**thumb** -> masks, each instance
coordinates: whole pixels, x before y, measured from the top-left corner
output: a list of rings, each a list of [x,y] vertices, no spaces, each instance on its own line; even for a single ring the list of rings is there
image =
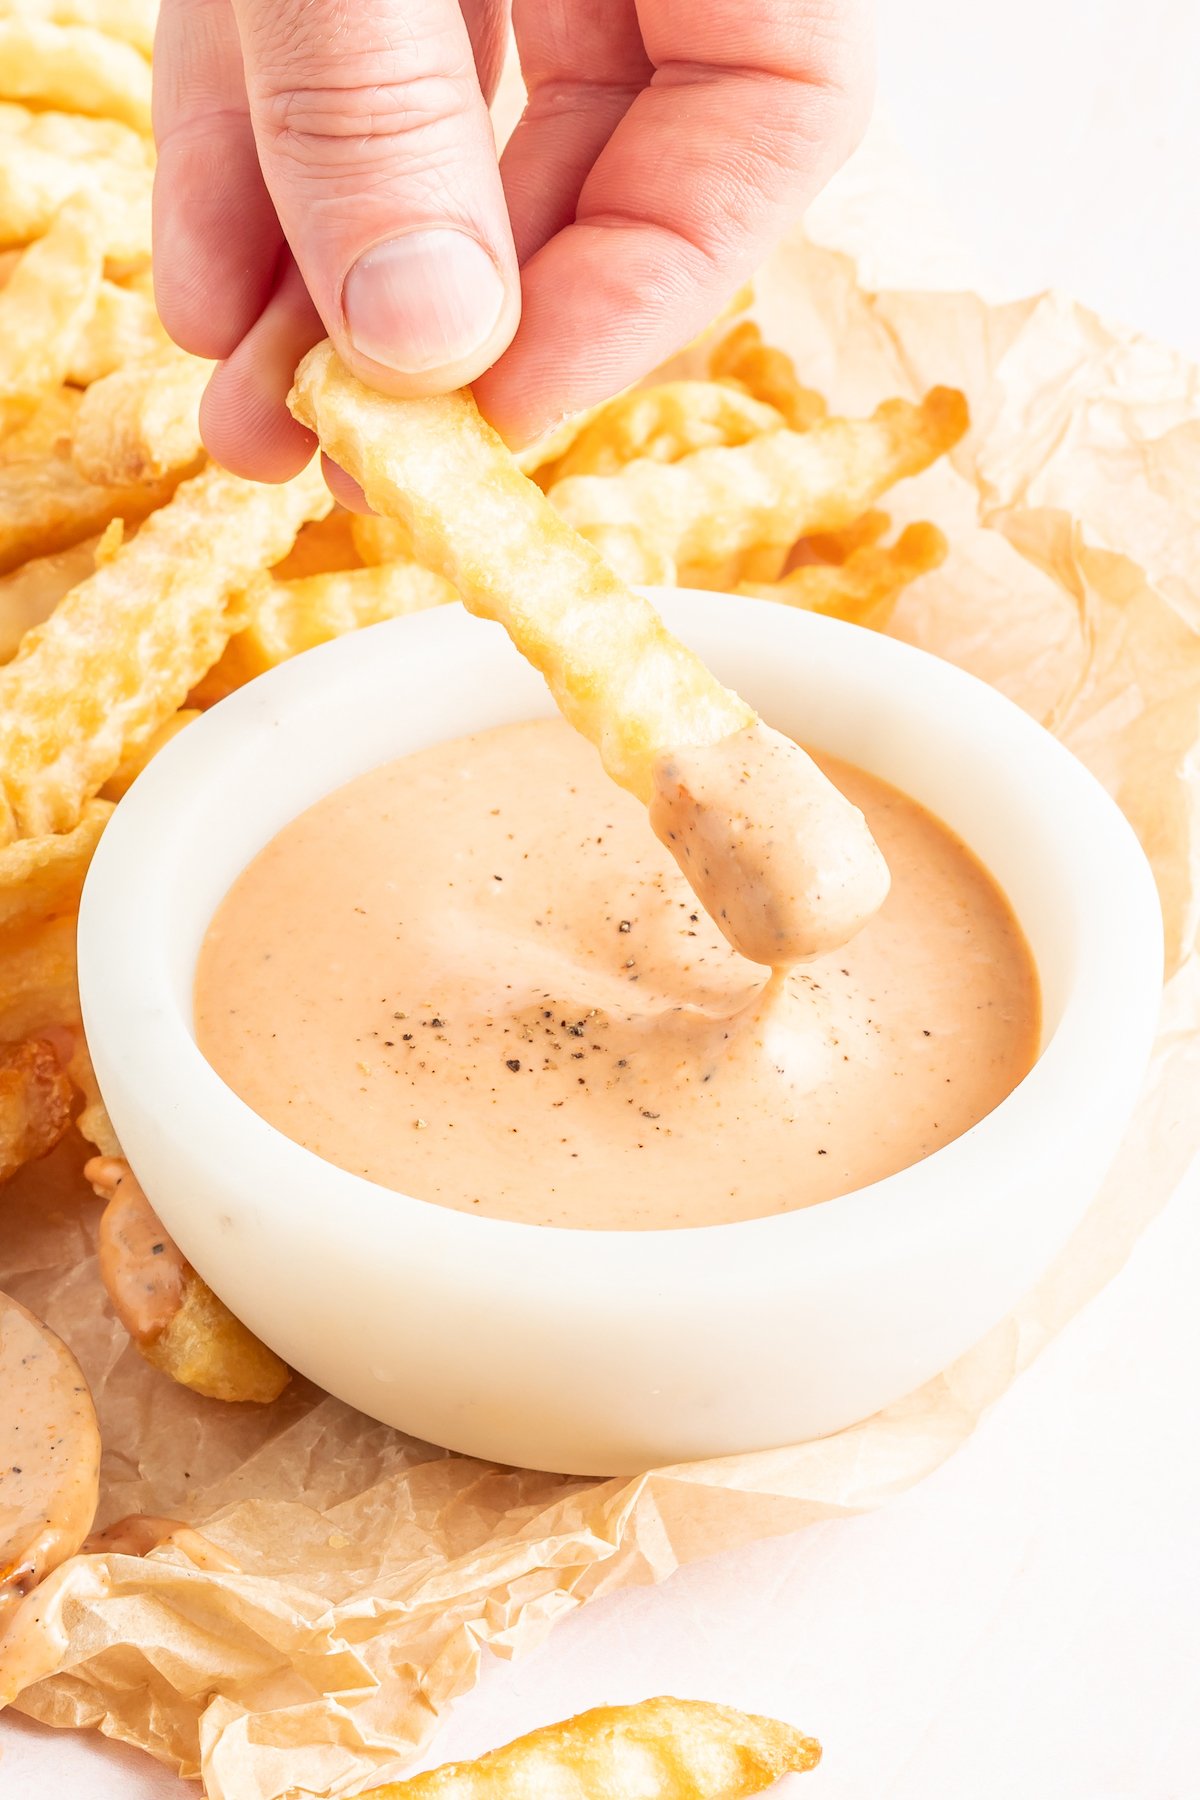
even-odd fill
[[[248,100],[262,172],[286,238],[317,310],[343,359],[369,384],[397,393],[437,392],[472,380],[495,360],[517,330],[521,287],[489,119],[457,0],[234,0],[244,59]]]

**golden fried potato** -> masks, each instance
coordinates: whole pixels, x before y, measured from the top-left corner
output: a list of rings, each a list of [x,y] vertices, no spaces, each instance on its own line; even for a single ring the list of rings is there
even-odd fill
[[[364,565],[375,566],[395,561],[411,562],[414,558],[412,533],[404,521],[373,514],[358,514],[353,516],[351,528],[356,551]]]
[[[66,376],[73,345],[84,321],[94,310],[103,270],[103,252],[86,199],[78,195],[63,206],[47,234],[24,252],[0,294],[0,434],[18,424],[48,390],[58,388]],[[0,23],[0,61],[3,55]]]
[[[761,433],[781,429],[786,422],[782,413],[749,394],[715,381],[680,380],[630,391],[597,410],[556,465],[554,480],[582,474],[613,475],[630,462],[642,457],[669,463],[704,447],[743,444]]]
[[[157,0],[0,0],[0,18],[10,17],[45,21],[60,25],[82,25],[132,44],[147,57],[151,56],[158,9]]]
[[[0,575],[12,571],[31,559],[45,559],[95,537],[115,518],[135,524],[169,500],[181,480],[176,472],[153,484],[137,483],[122,487],[97,486],[82,479],[67,454],[56,454],[0,466]]]
[[[458,593],[444,578],[416,563],[389,562],[375,566],[313,575],[288,582],[263,578],[251,585],[241,603],[247,621],[231,640],[200,688],[209,702],[304,650],[364,626],[455,601]]]
[[[82,399],[73,433],[71,456],[76,469],[90,484],[119,486],[158,481],[171,472],[188,470],[202,452],[199,418],[200,401],[214,365],[172,346],[127,364],[89,386]]]
[[[54,1333],[10,1295],[0,1294],[0,1537],[0,1636],[18,1602],[47,1574],[80,1549],[94,1518],[98,1498],[101,1445],[96,1413],[86,1381],[73,1355]]]
[[[152,303],[135,278],[123,285],[109,279],[102,280],[93,311],[82,323],[73,343],[65,379],[84,388],[132,362],[169,348],[169,340]]]
[[[84,1172],[97,1194],[107,1202],[100,1224],[98,1248],[101,1277],[118,1316],[145,1359],[182,1385],[213,1399],[266,1403],[277,1398],[291,1377],[287,1366],[232,1315],[195,1272],[162,1227],[128,1164],[118,1157],[102,1156],[89,1161]]]
[[[282,558],[304,520],[325,515],[333,504],[315,461],[302,474],[279,486],[252,484],[212,465],[180,487],[171,501],[148,518],[135,539],[69,593],[45,622],[27,633],[16,656],[0,673],[0,840],[73,828],[84,803],[183,703],[189,690],[218,657],[236,624],[232,603],[261,568]]]
[[[785,1723],[710,1703],[662,1697],[631,1705],[596,1708],[563,1722],[541,1728],[471,1762],[449,1764],[417,1776],[369,1790],[362,1800],[739,1800],[759,1792],[788,1773],[809,1771],[820,1761],[821,1745]]]
[[[17,650],[24,633],[47,618],[62,597],[75,585],[93,571],[100,537],[92,537],[63,551],[30,560],[0,578],[0,665],[10,660]]]
[[[677,572],[671,559],[662,552],[646,544],[634,527],[619,525],[598,525],[580,533],[597,551],[608,565],[623,581],[641,585],[673,586],[677,584]]]
[[[801,539],[794,548],[800,555],[798,560],[842,564],[856,551],[878,543],[891,526],[890,516],[882,510],[871,509],[839,531],[811,534]]]
[[[364,560],[357,550],[354,533],[358,517],[336,505],[327,517],[304,525],[286,556],[270,570],[271,575],[278,580],[289,580],[360,567]]]
[[[95,799],[85,803],[78,822],[72,831],[19,839],[0,847],[0,935],[17,926],[23,929],[76,911],[88,865],[113,808],[107,800]]]
[[[905,585],[942,564],[947,548],[943,534],[931,524],[913,524],[891,547],[865,546],[850,553],[842,563],[811,563],[799,566],[777,581],[767,583],[741,582],[739,592],[881,628]]]
[[[0,1042],[16,1042],[33,1037],[52,1037],[61,1029],[75,1030],[79,1022],[76,947],[77,918],[73,910],[48,918],[20,922],[0,932]]]
[[[785,430],[766,433],[739,447],[706,449],[667,465],[641,459],[611,477],[578,476],[556,483],[549,493],[553,505],[576,530],[589,531],[602,524],[634,527],[647,545],[672,559],[686,584],[692,571],[725,565],[731,557],[761,546],[790,547],[799,535],[845,528],[895,482],[923,470],[960,439],[967,427],[966,402],[955,389],[933,389],[918,406],[903,400],[885,401],[868,421],[828,420],[803,433]]]
[[[55,1045],[45,1038],[30,1038],[14,1044],[0,1043],[0,1186],[22,1166],[48,1153],[63,1137],[70,1125],[75,1102],[74,1091]]]
[[[783,350],[765,344],[758,326],[752,321],[744,321],[734,328],[714,350],[710,359],[710,372],[715,380],[733,383],[749,394],[777,409],[790,429],[802,432],[827,417],[827,406],[823,396],[800,383],[791,360]]]
[[[716,681],[698,657],[669,634],[650,605],[632,592],[563,522],[536,487],[524,477],[467,393],[400,401],[378,394],[353,378],[326,342],[309,353],[298,372],[290,403],[296,416],[316,433],[325,451],[361,484],[372,507],[408,527],[418,559],[453,581],[469,610],[502,623],[523,655],[545,676],[561,712],[597,747],[612,779],[649,802],[655,759],[672,745],[716,742],[755,722],[753,709]],[[631,467],[671,471],[671,465],[640,463]],[[577,480],[609,485],[609,477]]]
[[[49,23],[37,18],[0,16],[0,98],[118,120],[144,133],[150,130],[151,75],[148,60],[130,45],[89,26]]]
[[[33,411],[0,438],[0,464],[40,459],[61,453],[69,453],[76,420],[83,396],[73,387],[63,386],[48,390],[40,397]]]
[[[74,195],[85,194],[92,209],[99,240],[109,256],[131,257],[149,254],[151,171],[144,165],[138,167],[101,156],[86,158],[66,155],[38,146],[32,131],[23,135],[0,132],[0,246],[25,245],[47,233],[61,207]],[[34,121],[43,115],[29,114]]]

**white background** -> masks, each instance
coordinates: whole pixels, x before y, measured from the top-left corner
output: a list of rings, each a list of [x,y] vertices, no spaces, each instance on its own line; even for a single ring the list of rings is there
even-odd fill
[[[824,1740],[825,1764],[794,1789],[817,1800],[1197,1800],[1200,1795],[1200,1470],[1196,1425],[1200,1370],[1200,1178],[1193,1178],[1143,1239],[1126,1269],[1026,1374],[951,1464],[887,1510],[730,1555],[681,1573],[664,1588],[612,1596],[566,1621],[540,1652],[516,1665],[489,1664],[482,1685],[460,1703],[429,1760],[475,1753],[532,1726],[593,1704],[663,1692],[710,1697],[786,1716]],[[1007,296],[1051,283],[1200,357],[1200,0],[1002,0],[885,0],[881,25],[881,95],[895,130],[961,239],[967,267]],[[90,1800],[177,1800],[196,1793],[139,1757],[87,1739],[46,1733],[11,1717],[0,1728],[0,1797],[11,1800],[80,1793]]]

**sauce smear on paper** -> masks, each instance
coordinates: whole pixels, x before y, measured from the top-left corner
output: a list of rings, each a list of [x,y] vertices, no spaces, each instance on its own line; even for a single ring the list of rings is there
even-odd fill
[[[593,749],[559,720],[537,720],[434,746],[356,779],[291,822],[239,877],[211,923],[197,967],[196,1028],[200,1048],[222,1077],[265,1119],[330,1162],[421,1199],[488,1216],[556,1226],[625,1229],[697,1226],[760,1217],[825,1201],[910,1165],[955,1138],[997,1105],[1029,1070],[1039,1047],[1039,994],[1030,952],[1002,893],[965,847],[929,813],[876,778],[824,756],[818,763],[865,816],[892,874],[884,906],[848,944],[773,975],[736,953],[703,911],[639,803],[608,780]]]

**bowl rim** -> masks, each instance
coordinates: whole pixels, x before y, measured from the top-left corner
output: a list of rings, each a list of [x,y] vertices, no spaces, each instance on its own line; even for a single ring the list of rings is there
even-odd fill
[[[932,1228],[953,1231],[964,1187],[988,1192],[1017,1133],[1049,1149],[1064,1117],[1106,1119],[1113,1080],[1082,1094],[1083,1050],[1113,1006],[1127,1023],[1119,1059],[1122,1092],[1149,1057],[1161,993],[1162,918],[1152,874],[1130,824],[1094,776],[1057,740],[997,690],[963,670],[903,641],[772,602],[695,590],[645,590],[673,630],[708,654],[724,633],[760,635],[764,654],[792,637],[796,653],[823,639],[844,658],[851,686],[867,664],[897,683],[954,694],[1006,740],[1023,739],[1075,806],[1075,825],[1086,831],[1110,878],[1090,919],[1062,1016],[1028,1074],[992,1112],[921,1162],[819,1205],[726,1223],[631,1230],[541,1225],[469,1214],[395,1190],[327,1162],[262,1119],[217,1074],[197,1046],[189,1019],[156,988],[157,948],[169,939],[169,924],[153,902],[186,852],[185,804],[238,755],[238,741],[267,706],[282,731],[311,729],[314,707],[294,704],[320,684],[319,710],[328,717],[348,700],[356,672],[378,667],[389,638],[403,634],[408,665],[457,634],[482,630],[456,606],[373,625],[303,653],[232,694],[168,743],[130,789],[102,836],[86,880],[79,913],[79,980],[83,1016],[102,1092],[109,1059],[121,1061],[123,1079],[140,1084],[139,1106],[186,1146],[198,1175],[219,1184],[231,1160],[274,1177],[255,1204],[276,1209],[281,1229],[295,1230],[298,1204],[337,1205],[340,1197],[359,1208],[365,1240],[391,1237],[455,1259],[484,1252],[566,1280],[585,1271],[588,1287],[638,1269],[651,1284],[686,1278],[718,1294],[761,1279],[773,1245],[838,1261],[868,1234],[883,1254],[924,1215]],[[151,1195],[168,1228],[188,1250],[186,1221]],[[131,881],[148,882],[149,904],[128,906]],[[175,1134],[167,1122],[181,1118],[185,1104],[193,1122]]]

